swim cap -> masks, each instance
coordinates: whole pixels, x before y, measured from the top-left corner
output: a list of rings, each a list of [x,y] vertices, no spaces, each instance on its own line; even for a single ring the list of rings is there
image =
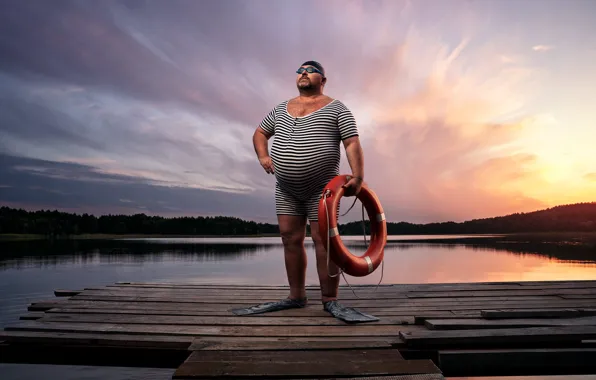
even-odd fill
[[[310,60],[312,61],[307,61],[302,64],[301,66],[309,65],[315,67],[323,73],[323,77],[325,77],[325,71],[322,65],[316,61]]]

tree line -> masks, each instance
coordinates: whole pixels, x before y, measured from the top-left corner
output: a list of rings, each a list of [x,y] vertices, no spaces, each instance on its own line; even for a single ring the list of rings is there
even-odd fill
[[[516,213],[504,216],[471,220],[462,222],[455,222],[451,221],[422,224],[414,224],[405,222],[393,223],[387,223],[388,235],[437,234],[493,234],[508,233],[537,232],[596,232],[596,202],[585,202],[558,206],[542,210],[525,213]],[[347,235],[362,234],[362,222],[351,222],[342,227],[341,233]],[[370,226],[366,220],[366,232],[370,234]]]
[[[113,234],[184,235],[223,235],[227,236],[279,234],[278,224],[259,223],[234,217],[221,216],[213,217],[177,217],[167,218],[159,216],[149,216],[144,214],[126,215],[107,215],[97,216],[86,214],[78,214],[47,210],[29,211],[0,206],[0,234],[37,234],[52,237],[86,234]],[[574,231],[579,232],[589,232],[596,231],[596,202],[557,206],[543,210],[526,213],[516,213],[511,215],[458,222],[451,221],[422,224],[416,224],[405,222],[388,222],[387,226],[389,235],[430,234],[461,234]],[[363,235],[362,221],[340,224],[339,229],[341,235]],[[364,225],[366,233],[370,235],[370,224],[365,220]]]

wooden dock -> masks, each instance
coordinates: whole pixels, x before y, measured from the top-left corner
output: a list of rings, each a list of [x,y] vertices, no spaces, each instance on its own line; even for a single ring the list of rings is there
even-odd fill
[[[322,309],[318,286],[307,287],[310,304],[305,308],[248,316],[236,316],[229,312],[231,308],[281,299],[289,294],[286,286],[259,286],[152,283],[118,283],[102,287],[79,290],[55,290],[56,298],[31,303],[27,313],[0,332],[0,351],[3,362],[170,367],[173,379],[252,378],[256,377],[305,379],[320,378],[438,380],[449,376],[531,375],[556,374],[596,374],[596,281],[553,281],[549,282],[465,283],[449,284],[407,284],[364,286],[340,287],[340,302],[380,317],[380,322],[350,325],[332,317]]]

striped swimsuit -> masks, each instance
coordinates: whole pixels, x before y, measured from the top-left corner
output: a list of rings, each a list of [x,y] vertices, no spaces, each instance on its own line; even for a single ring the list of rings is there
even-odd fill
[[[334,100],[325,106],[303,117],[293,117],[287,111],[287,105],[289,101],[284,101],[271,110],[260,125],[263,130],[275,136],[271,149],[271,153],[276,179],[275,192],[276,214],[297,215],[306,215],[311,222],[316,222],[318,218],[318,203],[324,186],[332,179],[339,174],[340,157],[340,142],[350,137],[359,136],[355,120],[349,109],[340,100]]]

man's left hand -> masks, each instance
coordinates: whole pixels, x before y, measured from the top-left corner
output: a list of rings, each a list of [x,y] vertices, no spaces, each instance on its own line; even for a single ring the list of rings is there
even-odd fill
[[[359,178],[352,177],[348,182],[341,186],[344,188],[344,196],[349,197],[358,195],[361,189],[363,181]]]

